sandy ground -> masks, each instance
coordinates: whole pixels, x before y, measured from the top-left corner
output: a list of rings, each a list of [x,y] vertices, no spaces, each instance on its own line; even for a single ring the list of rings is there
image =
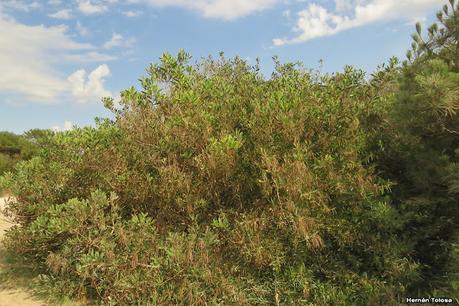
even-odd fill
[[[27,290],[23,288],[11,288],[11,285],[0,284],[0,306],[44,306],[48,304],[40,301],[34,297],[32,293]],[[13,225],[4,215],[0,213],[0,248],[2,247],[1,242],[3,238],[5,231]],[[0,212],[4,207],[6,198],[0,198]],[[0,258],[0,273],[4,267],[4,263],[2,262],[2,258]]]

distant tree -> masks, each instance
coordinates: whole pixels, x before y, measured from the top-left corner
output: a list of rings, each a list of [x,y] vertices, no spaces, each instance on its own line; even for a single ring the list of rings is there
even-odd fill
[[[12,170],[14,166],[18,161],[30,159],[37,151],[37,147],[25,137],[21,135],[17,135],[13,133],[9,132],[0,132],[0,175],[8,170]]]

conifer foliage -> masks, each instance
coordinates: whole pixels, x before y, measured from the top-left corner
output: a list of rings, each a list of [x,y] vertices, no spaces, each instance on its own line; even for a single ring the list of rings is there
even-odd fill
[[[385,177],[397,183],[392,197],[405,221],[403,235],[414,244],[413,256],[424,268],[422,284],[432,286],[431,281],[445,273],[445,264],[454,259],[450,259],[451,248],[457,235],[457,227],[459,214],[457,181],[458,175],[459,131],[459,45],[459,1],[450,1],[450,5],[446,5],[437,14],[438,22],[429,27],[424,39],[420,23],[416,24],[416,33],[412,35],[413,39],[412,50],[407,52],[408,58],[398,76],[399,89],[395,93],[392,109],[388,114],[387,132],[391,141],[386,142],[386,150],[383,158],[379,163]],[[415,283],[412,287],[417,288],[421,284]]]

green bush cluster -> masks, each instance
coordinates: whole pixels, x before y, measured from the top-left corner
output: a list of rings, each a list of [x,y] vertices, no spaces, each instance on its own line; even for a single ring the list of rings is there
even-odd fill
[[[44,130],[37,130],[39,129],[27,132],[23,135],[17,135],[13,133],[4,131],[0,131],[0,175],[1,175],[9,171],[13,171],[16,164],[21,161],[30,159],[37,153],[38,149],[38,144],[34,137],[32,137],[35,132],[33,131],[40,131],[44,134]],[[0,185],[0,196],[6,192]]]
[[[13,169],[15,164],[20,160],[29,159],[33,155],[36,150],[32,143],[29,142],[25,137],[8,132],[0,132],[0,175],[4,173]]]
[[[403,289],[403,279],[416,277],[416,264],[405,257],[407,249],[393,237],[395,212],[382,196],[389,184],[376,178],[362,160],[368,138],[360,122],[367,120],[372,111],[369,107],[382,97],[364,78],[364,74],[349,67],[342,74],[320,77],[293,65],[277,65],[276,73],[268,80],[263,79],[257,67],[249,67],[243,60],[209,59],[196,66],[188,64],[189,56],[182,51],[176,58],[164,54],[160,64],[151,66],[148,77],[141,80],[142,90],[129,89],[122,93],[122,105],[116,109],[108,98],[105,103],[116,115],[116,121],[100,121],[96,128],[85,128],[55,135],[37,157],[18,166],[16,173],[5,176],[5,184],[18,198],[8,207],[21,226],[9,232],[8,248],[38,264],[45,273],[57,279],[67,293],[100,299],[107,303],[194,304],[271,304],[363,304],[370,300],[391,304]]]
[[[458,86],[457,53],[445,52],[439,41],[451,32],[436,29],[429,38],[438,45],[420,39],[402,67],[395,58],[367,79],[362,71],[347,66],[342,73],[322,75],[296,64],[281,64],[275,59],[276,69],[270,78],[263,77],[258,66],[251,66],[241,59],[211,58],[190,65],[190,56],[181,50],[176,57],[166,54],[148,69],[148,75],[140,80],[141,89],[131,88],[122,92],[120,103],[108,98],[103,101],[115,118],[98,120],[95,128],[88,127],[46,136],[46,144],[35,157],[16,166],[16,172],[5,174],[0,183],[17,197],[8,207],[8,212],[20,224],[8,232],[6,244],[9,251],[31,262],[42,274],[42,279],[62,293],[112,305],[396,305],[434,274],[448,270],[449,255],[456,227],[458,182],[457,169],[457,90]],[[446,29],[458,15],[441,14]],[[457,41],[447,37],[444,44],[458,48]]]

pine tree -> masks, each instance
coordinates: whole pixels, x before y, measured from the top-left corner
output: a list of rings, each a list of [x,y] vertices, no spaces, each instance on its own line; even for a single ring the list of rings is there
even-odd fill
[[[383,159],[385,164],[379,167],[385,170],[385,175],[397,183],[393,195],[394,203],[399,209],[405,220],[405,225],[401,233],[405,235],[407,240],[413,243],[413,257],[425,266],[423,283],[429,285],[428,280],[433,280],[447,269],[458,221],[458,177],[459,119],[458,115],[459,103],[459,2],[452,0],[437,14],[438,22],[429,27],[424,38],[421,23],[416,23],[416,32],[412,35],[413,41],[400,75],[398,92],[396,94],[389,121],[393,135],[386,144],[388,148]],[[436,281],[429,284],[434,287]],[[419,284],[412,287],[419,289]]]
[[[413,41],[411,46],[411,50],[407,51],[407,55],[408,59],[411,63],[416,60],[422,59],[426,60],[434,58],[438,58],[446,62],[455,72],[459,72],[459,48],[458,44],[459,38],[459,2],[456,0],[450,0],[448,5],[445,4],[441,10],[436,13],[438,23],[435,23],[430,26],[427,31],[427,37],[423,39],[422,32],[422,28],[419,22],[416,25],[416,32],[412,35]]]

